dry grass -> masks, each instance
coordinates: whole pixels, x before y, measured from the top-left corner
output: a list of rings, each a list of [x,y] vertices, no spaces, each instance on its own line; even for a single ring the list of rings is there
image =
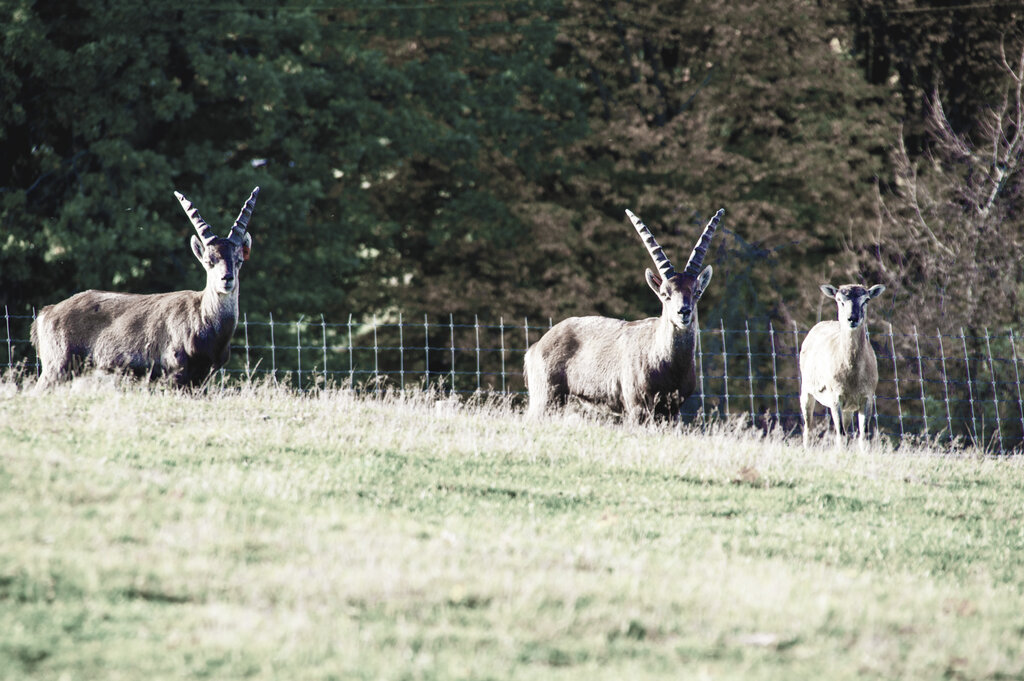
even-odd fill
[[[623,426],[574,413],[531,423],[504,403],[484,400],[458,405],[419,395],[367,399],[336,389],[303,396],[269,385],[198,395],[85,380],[41,396],[0,386],[0,645],[0,678],[371,678],[375,679],[588,678],[1017,678],[1024,674],[1024,584],[1021,461],[927,448],[805,449],[777,435],[764,437],[731,423],[692,428]]]

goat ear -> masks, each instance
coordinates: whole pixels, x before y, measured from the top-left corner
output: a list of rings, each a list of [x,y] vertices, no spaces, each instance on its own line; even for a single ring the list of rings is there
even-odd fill
[[[824,295],[830,298],[835,298],[837,293],[837,289],[829,284],[820,285],[820,289]]]
[[[713,269],[710,265],[706,267],[697,278],[696,287],[696,296],[699,297],[707,287],[713,275]]]
[[[193,235],[190,242],[192,250],[197,259],[199,259],[202,263],[204,252],[204,247],[201,241],[197,236]]]
[[[886,287],[883,285],[874,285],[869,289],[868,294],[869,298],[873,299],[879,296],[885,291]]]
[[[662,279],[655,274],[649,267],[645,272],[646,281],[651,289],[660,297],[661,295],[661,290]]]
[[[243,261],[249,260],[252,243],[252,236],[247,232],[243,238],[242,249],[243,257]]]

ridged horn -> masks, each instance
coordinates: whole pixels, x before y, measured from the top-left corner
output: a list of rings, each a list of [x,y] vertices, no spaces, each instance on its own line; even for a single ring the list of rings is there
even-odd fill
[[[684,273],[691,275],[695,277],[699,275],[704,258],[720,220],[724,213],[724,209],[719,209],[705,228],[691,254],[688,260]]]
[[[217,238],[212,229],[202,218],[192,203],[179,192],[175,191],[174,194],[185,211],[204,245],[208,244],[212,241]]]
[[[640,220],[634,213],[626,209],[626,215],[630,220],[651,256],[658,270],[663,278],[667,279],[674,275],[675,271],[670,261],[650,231]]]
[[[240,244],[247,228],[260,189],[257,185],[252,191],[250,196],[243,206],[232,228],[228,239],[237,244]]]

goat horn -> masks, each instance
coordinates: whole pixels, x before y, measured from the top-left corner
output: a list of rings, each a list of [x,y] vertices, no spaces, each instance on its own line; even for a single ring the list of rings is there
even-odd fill
[[[697,244],[694,248],[688,260],[684,273],[694,276],[698,276],[706,253],[721,218],[724,213],[724,209],[719,209],[705,228]]]
[[[228,239],[236,243],[240,243],[246,231],[260,188],[257,185],[253,190],[250,196],[244,205],[233,226]]]
[[[644,225],[636,215],[627,209],[625,212],[644,243],[662,277],[667,279],[674,275],[675,271],[671,263],[649,229]]]
[[[216,238],[212,228],[202,219],[197,210],[191,202],[179,192],[175,191],[174,194],[182,206],[189,218],[204,245],[208,244]]]

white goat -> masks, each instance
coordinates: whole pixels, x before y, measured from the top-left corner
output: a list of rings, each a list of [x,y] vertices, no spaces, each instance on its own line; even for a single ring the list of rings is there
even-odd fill
[[[192,204],[179,193],[175,194],[199,235],[191,237],[191,248],[207,273],[205,290],[143,295],[90,290],[79,293],[59,303],[44,307],[32,325],[31,338],[42,365],[39,389],[69,378],[85,365],[107,370],[129,371],[137,375],[155,378],[166,375],[178,386],[198,386],[229,360],[231,339],[238,319],[239,272],[251,249],[252,238],[246,231],[259,189],[252,190],[227,238],[217,237]]]
[[[799,358],[804,446],[808,446],[815,400],[829,409],[835,426],[836,445],[840,447],[844,434],[843,411],[857,412],[858,418],[860,447],[864,447],[867,425],[875,406],[875,393],[878,381],[877,360],[866,334],[866,317],[867,303],[885,290],[885,286],[877,285],[868,288],[858,285],[843,285],[838,288],[828,285],[820,285],[822,293],[836,301],[838,308],[838,320],[818,322],[808,333],[802,344]]]
[[[627,210],[627,215],[646,246],[660,274],[646,270],[646,281],[662,303],[661,316],[631,322],[597,316],[567,318],[552,328],[525,354],[524,367],[529,393],[529,414],[536,417],[553,405],[563,405],[570,396],[623,413],[631,420],[639,420],[653,413],[670,417],[695,388],[694,354],[697,329],[697,303],[712,277],[712,268],[699,269],[724,210],[719,210],[705,228],[682,273],[676,273],[669,260],[648,229],[634,214]]]

